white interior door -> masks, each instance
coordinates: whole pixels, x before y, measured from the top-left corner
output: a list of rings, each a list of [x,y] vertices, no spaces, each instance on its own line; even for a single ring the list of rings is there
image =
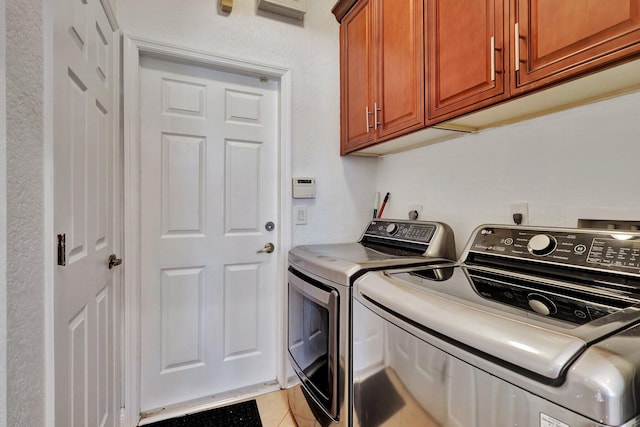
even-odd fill
[[[116,426],[119,422],[119,345],[118,330],[120,311],[116,271],[108,268],[108,259],[115,249],[116,227],[117,189],[114,185],[115,151],[116,100],[115,56],[118,51],[117,39],[99,0],[59,0],[54,7],[54,45],[53,52],[54,106],[54,231],[65,236],[65,244],[59,244],[60,260],[54,274],[55,426]]]
[[[140,280],[141,284],[141,409],[145,411],[275,379],[277,367],[277,269],[278,233],[264,228],[270,220],[277,226],[278,186],[278,83],[202,67],[143,57],[140,64],[141,252]],[[257,253],[267,242],[275,245],[274,253]]]

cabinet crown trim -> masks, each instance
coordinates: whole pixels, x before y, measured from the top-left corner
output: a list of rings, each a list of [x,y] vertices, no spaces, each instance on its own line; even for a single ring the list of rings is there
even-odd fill
[[[358,0],[339,0],[333,7],[331,11],[334,15],[339,23],[344,17],[354,5]]]

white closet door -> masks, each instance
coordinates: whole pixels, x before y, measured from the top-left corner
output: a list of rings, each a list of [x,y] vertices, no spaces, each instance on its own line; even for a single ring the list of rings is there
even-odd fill
[[[66,259],[66,266],[56,266],[54,276],[55,426],[115,426],[119,424],[119,373],[117,369],[119,357],[119,319],[120,313],[117,271],[108,268],[108,258],[114,251],[114,213],[117,190],[114,185],[116,108],[115,104],[116,84],[114,60],[118,51],[117,40],[99,0],[58,0],[52,9],[54,14],[53,76],[54,80],[54,233],[65,235],[65,247],[59,249]]]

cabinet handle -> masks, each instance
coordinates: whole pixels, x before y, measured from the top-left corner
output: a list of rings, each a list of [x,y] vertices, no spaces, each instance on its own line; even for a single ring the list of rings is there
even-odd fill
[[[515,39],[514,41],[514,45],[515,53],[514,51],[515,61],[515,71],[519,71],[520,63],[519,57],[520,55],[520,48],[519,43],[520,39],[519,34],[519,23],[515,23],[514,35]]]
[[[496,67],[495,60],[496,62],[495,45],[495,38],[493,35],[490,39],[491,59],[491,81],[495,81],[496,77]]]
[[[369,112],[368,105],[365,107],[366,117],[366,121],[367,133],[370,133],[371,125],[370,127],[369,119],[369,115],[372,114],[373,114],[373,112]]]
[[[378,122],[378,114],[379,110],[381,112],[382,110],[377,107],[377,103],[374,103],[374,129],[377,130],[378,130],[378,126],[382,124]]]

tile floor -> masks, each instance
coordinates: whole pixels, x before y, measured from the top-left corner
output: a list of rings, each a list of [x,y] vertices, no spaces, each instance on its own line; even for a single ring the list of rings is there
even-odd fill
[[[263,427],[298,427],[294,419],[288,403],[287,392],[286,390],[281,390],[272,392],[255,397],[257,404]]]

